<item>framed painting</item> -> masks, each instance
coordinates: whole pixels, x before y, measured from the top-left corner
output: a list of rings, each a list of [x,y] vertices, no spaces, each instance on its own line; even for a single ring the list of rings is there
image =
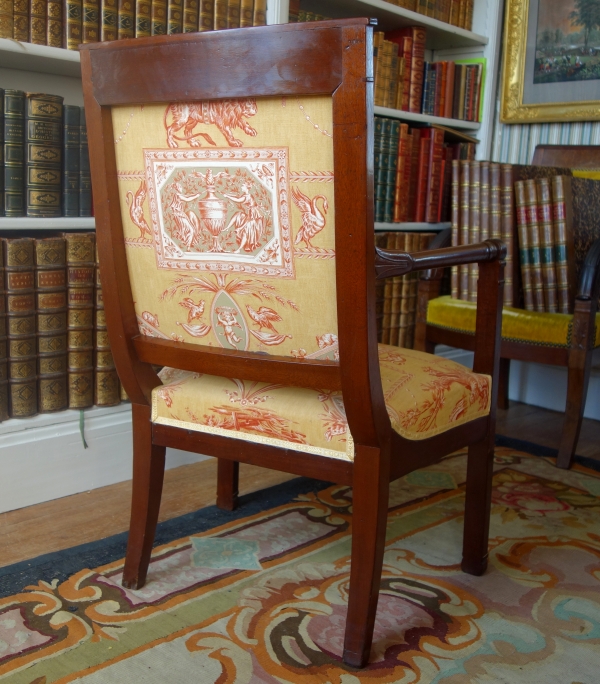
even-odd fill
[[[532,123],[600,120],[600,0],[507,0],[505,25],[501,107],[500,118],[503,123]]]

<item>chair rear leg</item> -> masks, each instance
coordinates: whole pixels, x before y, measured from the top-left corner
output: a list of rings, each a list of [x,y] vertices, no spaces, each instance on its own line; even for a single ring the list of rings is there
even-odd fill
[[[486,438],[480,442],[469,447],[468,454],[464,531],[463,545],[462,570],[468,574],[481,575],[487,569],[489,530],[494,449],[493,434],[491,438]]]
[[[577,445],[583,418],[590,376],[592,353],[580,350],[571,350],[569,355],[567,400],[561,440],[557,461],[557,467],[566,469],[570,468]]]
[[[232,511],[236,509],[238,504],[239,468],[239,462],[226,459],[219,458],[218,461],[217,486],[217,506],[222,509]]]
[[[139,589],[145,584],[147,572],[156,530],[163,485],[166,448],[152,444],[152,428],[150,406],[132,404],[133,430],[133,481],[131,518],[127,550],[122,582],[123,586],[132,589]]]
[[[377,458],[379,450],[357,446],[354,467],[351,568],[348,608],[343,659],[346,664],[361,668],[367,664],[371,648],[381,577],[389,497],[389,460]],[[361,448],[372,453],[372,460],[366,455],[360,460],[357,453]],[[367,467],[370,461],[373,468]]]
[[[500,358],[499,371],[498,394],[498,408],[505,410],[509,409],[509,398],[508,394],[509,390],[510,363],[510,359],[504,358]]]

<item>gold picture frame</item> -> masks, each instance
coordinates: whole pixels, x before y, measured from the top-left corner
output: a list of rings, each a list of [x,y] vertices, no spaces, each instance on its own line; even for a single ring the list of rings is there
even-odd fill
[[[572,18],[582,0],[561,0],[559,4],[554,0],[507,0],[505,17],[500,118],[502,123],[524,123],[565,122],[600,120],[600,50],[588,46],[588,32],[563,34],[560,27],[579,27]],[[585,35],[585,44],[570,44],[569,39],[575,35]],[[557,26],[553,36],[552,21]],[[539,82],[554,77],[559,80]],[[598,77],[594,76],[597,67],[599,71]],[[581,73],[587,73],[588,77],[582,78]],[[545,21],[547,26],[542,32]]]

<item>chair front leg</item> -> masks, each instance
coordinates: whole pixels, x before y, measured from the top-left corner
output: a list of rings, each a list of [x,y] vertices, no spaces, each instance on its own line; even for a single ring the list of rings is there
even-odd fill
[[[354,465],[351,568],[347,621],[346,625],[343,660],[349,665],[360,668],[367,664],[371,647],[380,586],[385,539],[389,494],[389,454],[383,454],[379,449],[356,446]]]
[[[217,487],[217,507],[225,510],[232,511],[236,509],[238,504],[239,464],[237,461],[232,461],[227,459],[219,458],[218,461]]]
[[[152,444],[151,410],[149,406],[132,404],[133,437],[133,478],[131,518],[127,550],[122,582],[124,588],[139,589],[145,584],[158,519],[164,476],[166,448]]]

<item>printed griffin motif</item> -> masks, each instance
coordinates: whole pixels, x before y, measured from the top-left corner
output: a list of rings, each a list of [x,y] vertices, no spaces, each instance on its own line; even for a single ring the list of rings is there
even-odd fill
[[[277,312],[270,308],[265,306],[259,307],[258,311],[254,310],[250,305],[246,305],[247,312],[253,322],[259,326],[259,331],[250,330],[250,333],[261,342],[270,346],[281,344],[286,339],[291,339],[292,335],[280,334],[274,327],[273,322],[282,321],[282,317]],[[262,332],[262,328],[272,331],[270,332]]]
[[[129,210],[131,220],[140,231],[139,239],[144,239],[147,233],[148,238],[152,238],[152,233],[145,219],[142,206],[147,194],[146,182],[142,181],[135,195],[129,190],[126,195],[126,200]]]
[[[177,324],[182,326],[189,334],[195,337],[202,337],[208,334],[212,327],[202,322],[193,326],[192,323],[195,319],[201,319],[205,308],[205,300],[200,300],[196,305],[191,298],[187,297],[180,302],[180,306],[188,309],[188,324],[176,322]]]
[[[170,148],[178,147],[177,141],[186,141],[193,147],[201,147],[197,139],[200,135],[211,145],[217,145],[208,133],[194,133],[193,130],[197,124],[215,124],[231,147],[240,147],[244,144],[233,136],[233,130],[239,128],[249,136],[256,136],[257,132],[244,119],[253,116],[258,112],[255,98],[246,99],[227,99],[194,103],[170,103],[165,111],[164,122],[167,133],[167,142]],[[183,128],[183,136],[175,135]],[[168,124],[169,114],[172,119],[172,123]]]
[[[308,248],[312,248],[311,240],[323,229],[326,223],[324,214],[326,214],[328,209],[328,203],[326,198],[322,195],[316,195],[311,199],[306,195],[296,188],[292,187],[292,198],[302,215],[302,226],[297,234],[294,244],[298,244],[303,240]],[[322,199],[323,213],[317,208],[317,200]]]

